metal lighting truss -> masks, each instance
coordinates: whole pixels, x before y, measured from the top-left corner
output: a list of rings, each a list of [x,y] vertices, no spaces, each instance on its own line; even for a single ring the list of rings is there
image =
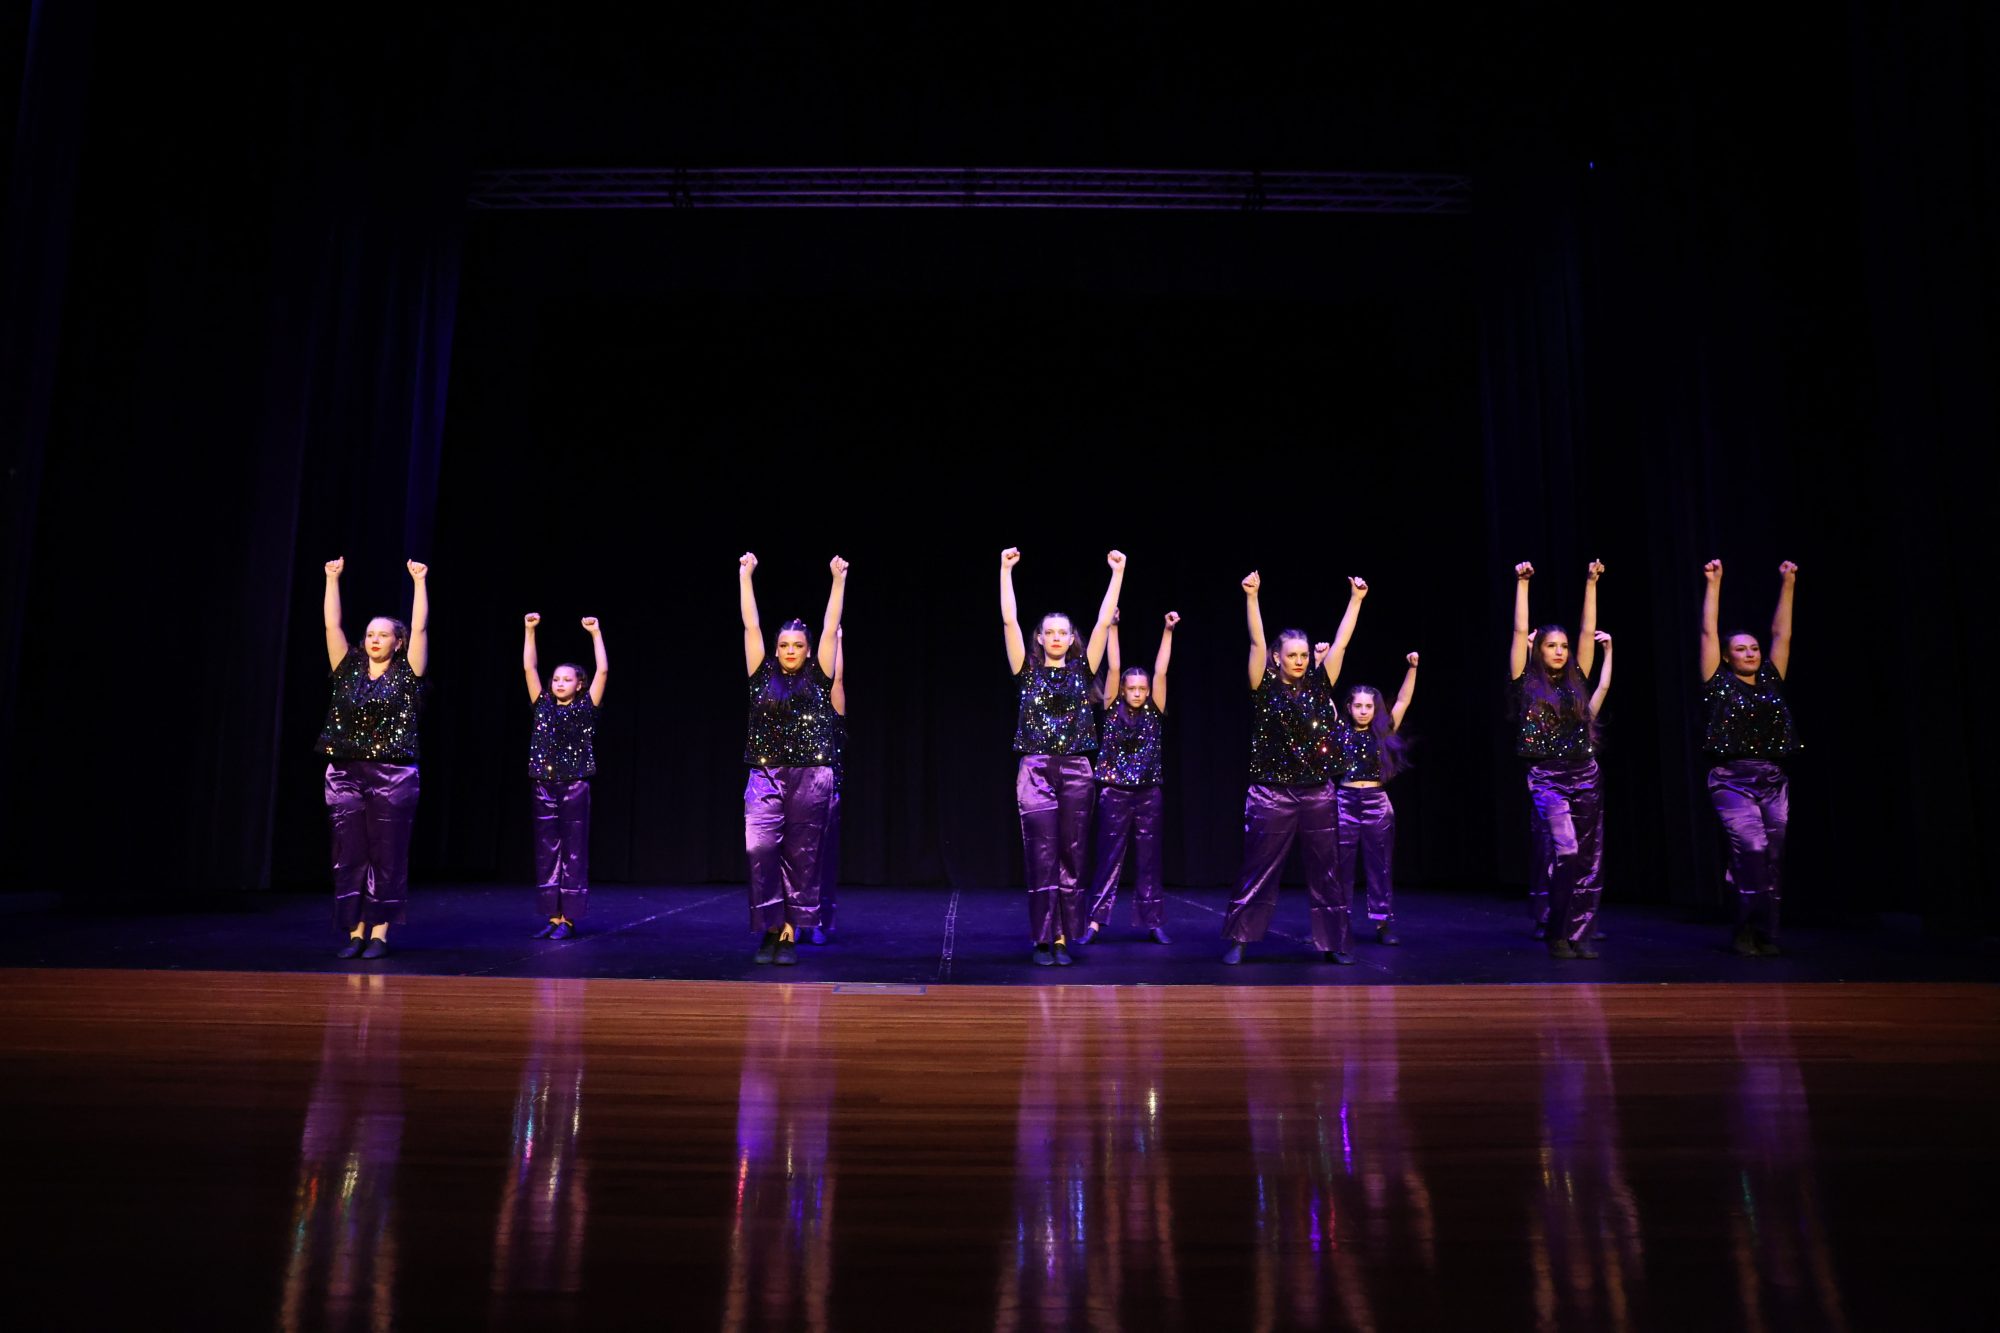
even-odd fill
[[[637,168],[633,169],[507,169],[476,173],[468,202],[472,209],[495,211],[546,210],[814,208],[998,208],[1421,214],[1460,214],[1468,208],[1471,181],[1463,174],[1402,172],[1115,170],[979,168]]]

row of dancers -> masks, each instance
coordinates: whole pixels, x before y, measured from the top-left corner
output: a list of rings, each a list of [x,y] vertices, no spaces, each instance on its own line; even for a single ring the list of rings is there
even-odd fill
[[[1087,637],[1064,612],[1047,612],[1025,633],[1013,584],[1020,550],[1000,553],[999,596],[1005,653],[1018,688],[1016,787],[1033,963],[1064,967],[1110,923],[1126,861],[1134,863],[1133,923],[1158,944],[1168,944],[1161,867],[1168,672],[1179,614],[1167,613],[1150,669],[1124,658],[1118,609],[1128,559],[1110,551],[1108,586]],[[1261,576],[1243,578],[1253,719],[1242,870],[1223,925],[1228,965],[1265,936],[1290,847],[1302,847],[1314,949],[1336,965],[1355,962],[1354,883],[1365,882],[1363,908],[1377,944],[1398,945],[1392,870],[1395,812],[1386,787],[1409,763],[1401,728],[1413,701],[1420,659],[1414,651],[1393,701],[1371,684],[1338,685],[1369,586],[1357,576],[1331,639],[1288,627],[1269,640],[1261,610]],[[755,962],[793,965],[800,941],[823,943],[832,929],[847,724],[842,619],[849,563],[836,556],[817,642],[804,619],[788,619],[767,642],[755,592],[756,555],[741,555],[738,570],[747,694],[744,817]],[[375,617],[356,646],[342,630],[341,558],[325,564],[324,625],[333,697],[315,749],[325,757],[340,958],[384,956],[390,927],[407,920],[409,838],[419,791],[419,732],[427,661],[428,567],[408,561],[414,592],[409,620]],[[1535,933],[1555,959],[1596,959],[1603,841],[1597,722],[1612,682],[1612,636],[1596,627],[1601,561],[1588,565],[1579,632],[1530,620],[1531,563],[1518,564],[1509,660],[1515,742],[1532,808]],[[1800,746],[1786,695],[1796,564],[1783,563],[1768,652],[1754,632],[1719,633],[1721,560],[1705,564],[1699,655],[1708,790],[1727,844],[1738,917],[1731,948],[1745,956],[1776,955],[1787,802],[1785,762]],[[522,667],[532,714],[528,767],[534,801],[539,938],[568,939],[586,910],[593,740],[610,670],[602,624],[586,616],[595,663],[559,663],[543,683],[533,613],[525,617]]]

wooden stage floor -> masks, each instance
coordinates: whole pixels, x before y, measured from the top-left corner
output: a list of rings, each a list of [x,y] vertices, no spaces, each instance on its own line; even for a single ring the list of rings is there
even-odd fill
[[[526,1328],[1275,1330],[1332,1328],[1937,1329],[1987,1324],[2000,1098],[2000,987],[1955,984],[1416,987],[937,987],[19,968],[0,971],[0,1125],[13,1149],[4,1195],[8,1328]]]

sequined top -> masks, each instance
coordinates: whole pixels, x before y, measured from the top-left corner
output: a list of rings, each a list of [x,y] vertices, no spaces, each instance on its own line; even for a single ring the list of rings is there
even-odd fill
[[[845,716],[836,711],[834,729],[834,757],[831,765],[834,775],[834,790],[837,795],[844,789],[844,755],[847,738],[847,722]]]
[[[1776,761],[1797,752],[1801,746],[1785,695],[1783,679],[1768,661],[1761,663],[1754,684],[1744,684],[1726,666],[1719,668],[1703,688],[1706,717],[1703,751],[1714,761],[1751,758]]]
[[[544,690],[534,703],[534,724],[530,742],[529,775],[533,781],[545,783],[568,783],[595,777],[593,741],[598,711],[587,692],[579,693],[567,705],[558,703],[550,691]]]
[[[1540,762],[1589,759],[1595,756],[1595,746],[1588,721],[1573,718],[1543,702],[1530,700],[1526,672],[1512,683],[1515,715],[1517,719],[1516,752],[1520,757]],[[1571,686],[1557,687],[1565,711],[1574,696]]]
[[[832,705],[831,681],[812,657],[796,672],[786,673],[769,656],[748,680],[749,707],[745,762],[755,767],[832,766],[840,754],[837,732],[838,715]]]
[[[383,674],[371,679],[366,651],[354,646],[330,674],[332,702],[314,749],[331,757],[413,765],[419,760],[419,723],[427,683],[412,670],[404,653],[398,651]]]
[[[1163,780],[1163,715],[1149,697],[1139,710],[1133,710],[1121,699],[1105,712],[1103,739],[1096,765],[1096,779],[1100,784],[1129,788],[1160,786]]]
[[[1321,785],[1331,780],[1341,732],[1346,727],[1333,689],[1322,670],[1314,669],[1297,685],[1285,683],[1277,669],[1267,669],[1260,685],[1252,692],[1253,728],[1249,782],[1254,785],[1277,786]]]
[[[1372,724],[1367,730],[1348,725],[1341,727],[1339,750],[1335,763],[1336,780],[1346,783],[1361,782],[1380,782],[1384,780],[1379,750],[1379,737]]]
[[[1059,756],[1096,754],[1098,747],[1096,716],[1098,709],[1090,704],[1092,674],[1082,661],[1058,667],[1038,666],[1029,661],[1018,675],[1020,702],[1014,746],[1016,753]]]

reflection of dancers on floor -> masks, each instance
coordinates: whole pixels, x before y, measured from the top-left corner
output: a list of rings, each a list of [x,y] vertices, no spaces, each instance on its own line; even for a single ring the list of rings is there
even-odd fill
[[[730,1227],[723,1327],[726,1333],[760,1329],[829,1330],[832,1239],[836,1185],[828,1128],[836,1089],[836,1064],[819,1042],[821,989],[785,987],[760,992],[751,1004],[745,1039],[737,1122],[736,1194]]]
[[[1134,923],[1162,945],[1171,942],[1165,930],[1162,872],[1163,808],[1163,735],[1167,696],[1167,676],[1178,613],[1168,612],[1151,674],[1139,666],[1123,667],[1116,614],[1107,637],[1107,679],[1116,685],[1105,698],[1104,730],[1096,765],[1097,784],[1094,870],[1090,881],[1090,922],[1076,943],[1088,943],[1111,920],[1120,877],[1129,851],[1135,863]]]
[[[586,685],[581,666],[565,662],[554,669],[545,692],[539,670],[535,634],[542,617],[532,612],[524,618],[523,671],[533,712],[529,772],[535,806],[535,853],[539,906],[548,923],[535,932],[534,938],[568,939],[574,930],[574,919],[583,915],[587,905],[591,786],[596,771],[593,743],[596,724],[608,680],[608,656],[600,624],[594,616],[580,622],[593,641],[595,670]]]
[[[585,1052],[583,1044],[585,981],[543,978],[532,983],[537,991],[530,1048],[523,1064],[514,1107],[511,1144],[496,1222],[491,1290],[497,1298],[520,1293],[574,1293],[581,1290],[586,1233],[590,1164],[580,1151],[584,1097]],[[495,1307],[495,1322],[505,1322],[505,1308]]]
[[[404,1121],[400,1059],[401,997],[382,976],[341,977],[324,1015],[321,1059],[304,1122],[277,1326],[283,1330],[372,1330],[395,1326],[400,1255],[397,1222],[397,1176]]]

